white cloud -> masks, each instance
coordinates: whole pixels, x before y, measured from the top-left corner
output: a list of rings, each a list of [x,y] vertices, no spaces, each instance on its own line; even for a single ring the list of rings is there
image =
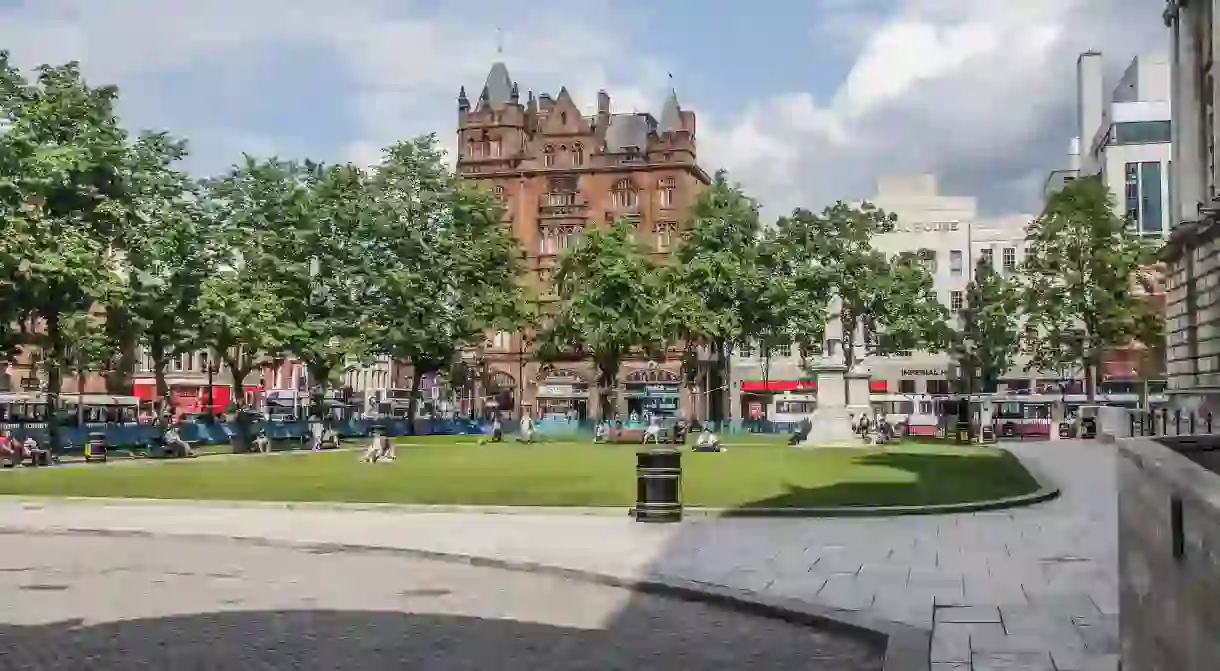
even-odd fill
[[[655,110],[667,86],[665,72],[676,68],[638,42],[635,30],[647,20],[611,0],[587,0],[576,13],[562,0],[542,0],[530,5],[479,0],[458,4],[396,0],[213,0],[205,4],[156,0],[43,0],[0,11],[0,42],[25,64],[81,59],[91,80],[119,83],[125,107],[140,123],[168,127],[190,135],[209,169],[236,157],[240,147],[252,152],[369,162],[389,141],[434,130],[451,146],[459,84],[474,99],[496,54],[496,26],[507,26],[503,59],[523,89],[553,92],[567,83],[578,104],[591,110],[599,87],[610,90],[616,110]],[[684,95],[683,103],[699,112],[701,162],[710,170],[725,166],[776,214],[793,207],[868,196],[879,173],[920,170],[942,172],[947,189],[980,196],[992,212],[1034,207],[1044,174],[1059,165],[1069,138],[1075,55],[1093,47],[1107,52],[1112,67],[1122,66],[1134,52],[1165,44],[1157,3],[1129,0],[819,0],[821,19],[809,35],[827,54],[855,59],[844,80],[828,95],[782,89],[765,99],[729,102],[737,108],[712,108]],[[294,106],[335,106],[346,114],[342,127],[287,130],[251,127],[248,117],[268,100],[287,97]],[[168,91],[177,73],[189,71],[205,86]],[[330,90],[326,69],[347,84],[344,90]],[[322,62],[292,68],[297,52]]]
[[[1136,51],[1165,49],[1165,35],[1157,9],[1140,0],[1033,0],[990,2],[971,0],[911,0],[887,15],[867,11],[858,20],[873,22],[850,72],[834,94],[821,102],[806,92],[784,92],[732,119],[717,118],[713,132],[702,132],[703,157],[726,167],[777,214],[799,204],[815,206],[834,200],[871,195],[877,174],[921,170],[944,173],[949,188],[964,195],[978,195],[992,212],[1034,208],[1046,172],[1060,166],[1071,132],[1068,121],[1074,102],[1074,65],[1077,54],[1094,47],[1110,51],[1111,66],[1123,65]]]

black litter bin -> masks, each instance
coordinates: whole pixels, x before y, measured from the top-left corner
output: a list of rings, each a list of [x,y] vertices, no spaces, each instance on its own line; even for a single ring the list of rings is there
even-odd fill
[[[1072,425],[1068,422],[1060,422],[1058,426],[1058,434],[1060,438],[1072,438]]]
[[[1095,439],[1097,434],[1096,418],[1082,418],[1080,428],[1080,437],[1086,439]]]
[[[92,462],[96,461],[103,462],[107,461],[107,453],[106,436],[104,432],[89,432],[87,441],[85,445],[84,456],[86,462]]]
[[[682,517],[681,486],[681,451],[669,449],[656,449],[637,452],[637,501],[633,512],[637,522],[680,522]]]

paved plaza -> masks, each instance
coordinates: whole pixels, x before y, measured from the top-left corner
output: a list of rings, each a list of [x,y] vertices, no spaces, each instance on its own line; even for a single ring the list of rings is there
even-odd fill
[[[697,603],[634,593],[629,590],[548,576],[364,552],[314,552],[217,540],[9,535],[0,558],[0,599],[6,605],[0,631],[0,670],[47,671],[154,669],[189,671],[195,669],[414,669],[444,671],[499,669],[524,671],[709,670],[746,669],[869,671],[881,669],[881,649],[855,639]]]
[[[624,516],[435,514],[202,504],[131,505],[62,503],[23,504],[11,497],[0,504],[0,526],[10,530],[45,531],[100,530],[247,538],[288,544],[357,545],[489,558],[510,563],[550,566],[631,579],[690,580],[792,598],[933,630],[930,654],[933,671],[1008,669],[1064,671],[1117,668],[1117,588],[1116,487],[1112,447],[1087,440],[1009,445],[1022,460],[1064,489],[1061,498],[1031,507],[973,514],[865,519],[694,519],[677,526],[636,525]]]

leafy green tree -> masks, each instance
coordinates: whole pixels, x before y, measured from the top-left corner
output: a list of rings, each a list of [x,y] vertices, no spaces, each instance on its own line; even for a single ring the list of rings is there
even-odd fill
[[[375,281],[381,281],[371,263],[369,245],[375,206],[369,177],[364,170],[351,165],[323,165],[306,162],[296,174],[306,188],[304,204],[293,219],[295,226],[282,228],[291,244],[277,251],[280,270],[277,274],[288,314],[282,349],[293,353],[305,363],[312,386],[313,406],[319,408],[329,385],[352,359],[364,359],[368,353],[366,337]]]
[[[927,251],[889,256],[871,247],[873,236],[892,231],[897,218],[867,202],[856,208],[840,201],[817,214],[799,209],[779,221],[773,243],[789,284],[782,310],[792,317],[785,323],[802,352],[821,352],[826,320],[834,303],[843,328],[842,354],[845,365],[852,366],[865,355],[881,355],[916,349],[939,351],[948,345],[947,311],[938,299],[928,267],[930,259]]]
[[[1137,341],[1156,348],[1164,328],[1152,305],[1132,289],[1143,268],[1153,262],[1156,251],[1130,231],[1114,209],[1111,194],[1097,176],[1075,180],[1050,198],[1042,214],[1028,227],[1026,256],[1023,264],[1024,304],[1027,329],[1023,345],[1031,359],[1030,367],[1047,370],[1073,369],[1083,372],[1089,401],[1095,398],[1098,369],[1107,350]]]
[[[718,171],[710,185],[699,193],[687,213],[686,237],[676,251],[669,267],[675,303],[666,313],[684,347],[684,368],[688,382],[693,381],[701,367],[707,391],[724,388],[719,394],[723,404],[713,404],[711,420],[723,420],[718,405],[727,407],[731,394],[728,383],[730,378],[729,361],[732,345],[748,338],[747,328],[760,320],[757,311],[765,305],[759,297],[769,283],[758,263],[760,231],[758,205],[736,185],[729,182],[726,171]],[[710,355],[709,367],[700,366],[700,351]]]
[[[974,275],[967,288],[963,307],[958,316],[959,328],[955,329],[952,340],[952,353],[960,369],[960,378],[966,382],[966,393],[994,392],[998,381],[1012,366],[1014,357],[1020,345],[1021,333],[1019,326],[1020,292],[1015,282],[998,274],[988,260],[980,259],[975,268]]]
[[[0,108],[5,128],[0,134],[0,247],[6,250],[3,257],[7,296],[11,301],[4,311],[26,325],[28,344],[39,349],[48,368],[47,399],[51,445],[58,445],[58,408],[64,368],[69,365],[67,321],[90,310],[115,278],[116,260],[110,243],[123,223],[123,167],[128,155],[127,137],[114,114],[117,91],[112,87],[90,87],[84,82],[77,64],[39,67],[35,81],[29,82],[10,64],[8,52],[0,52]],[[11,350],[11,332],[6,332],[4,347]]]
[[[374,292],[378,302],[371,316],[376,351],[412,365],[412,391],[408,406],[409,417],[414,418],[422,376],[452,369],[459,353],[484,339],[487,328],[516,329],[530,321],[519,282],[521,265],[515,240],[502,222],[502,209],[495,197],[458,179],[445,165],[434,136],[423,136],[387,147],[374,178],[376,209],[374,232],[370,237],[371,264],[379,281]]]
[[[612,393],[623,361],[633,356],[661,358],[668,343],[663,314],[667,305],[665,277],[642,249],[632,239],[633,226],[624,220],[611,225],[588,229],[582,242],[562,255],[554,279],[559,300],[557,312],[546,317],[539,343],[542,358],[549,358],[559,351],[579,350],[592,359],[598,371],[599,418],[609,417],[619,400]]]
[[[235,404],[244,396],[242,385],[249,374],[287,352],[293,299],[300,303],[300,276],[309,277],[309,266],[291,246],[296,243],[297,230],[308,213],[310,195],[298,165],[273,159],[263,161],[246,156],[242,163],[203,184],[203,211],[215,248],[215,269],[201,284],[199,302],[200,344],[215,352],[231,376]],[[250,446],[245,408],[238,406],[238,451]]]
[[[202,346],[200,300],[204,280],[215,270],[218,254],[207,220],[202,190],[183,173],[174,169],[174,164],[185,156],[185,144],[164,134],[145,134],[133,145],[129,169],[129,224],[119,236],[123,257],[121,280],[106,301],[109,337],[116,342],[121,378],[130,375],[121,353],[132,351],[138,341],[143,343],[153,366],[158,396],[166,409],[171,407],[166,372],[172,359]]]

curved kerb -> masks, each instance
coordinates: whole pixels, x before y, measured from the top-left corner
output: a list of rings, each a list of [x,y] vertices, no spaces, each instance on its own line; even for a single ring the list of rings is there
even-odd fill
[[[159,533],[137,530],[70,528],[35,530],[10,526],[0,526],[0,534],[158,538],[209,540],[222,539],[261,546],[303,550],[320,554],[357,553],[393,555],[546,575],[620,588],[636,592],[711,604],[748,614],[775,619],[798,625],[815,627],[864,639],[884,648],[883,671],[930,671],[931,631],[910,625],[875,618],[853,611],[840,610],[789,598],[775,597],[715,584],[661,577],[639,579],[544,564],[483,557],[468,554],[404,548],[389,548],[369,545],[297,542],[287,540],[217,534],[193,534]]]

